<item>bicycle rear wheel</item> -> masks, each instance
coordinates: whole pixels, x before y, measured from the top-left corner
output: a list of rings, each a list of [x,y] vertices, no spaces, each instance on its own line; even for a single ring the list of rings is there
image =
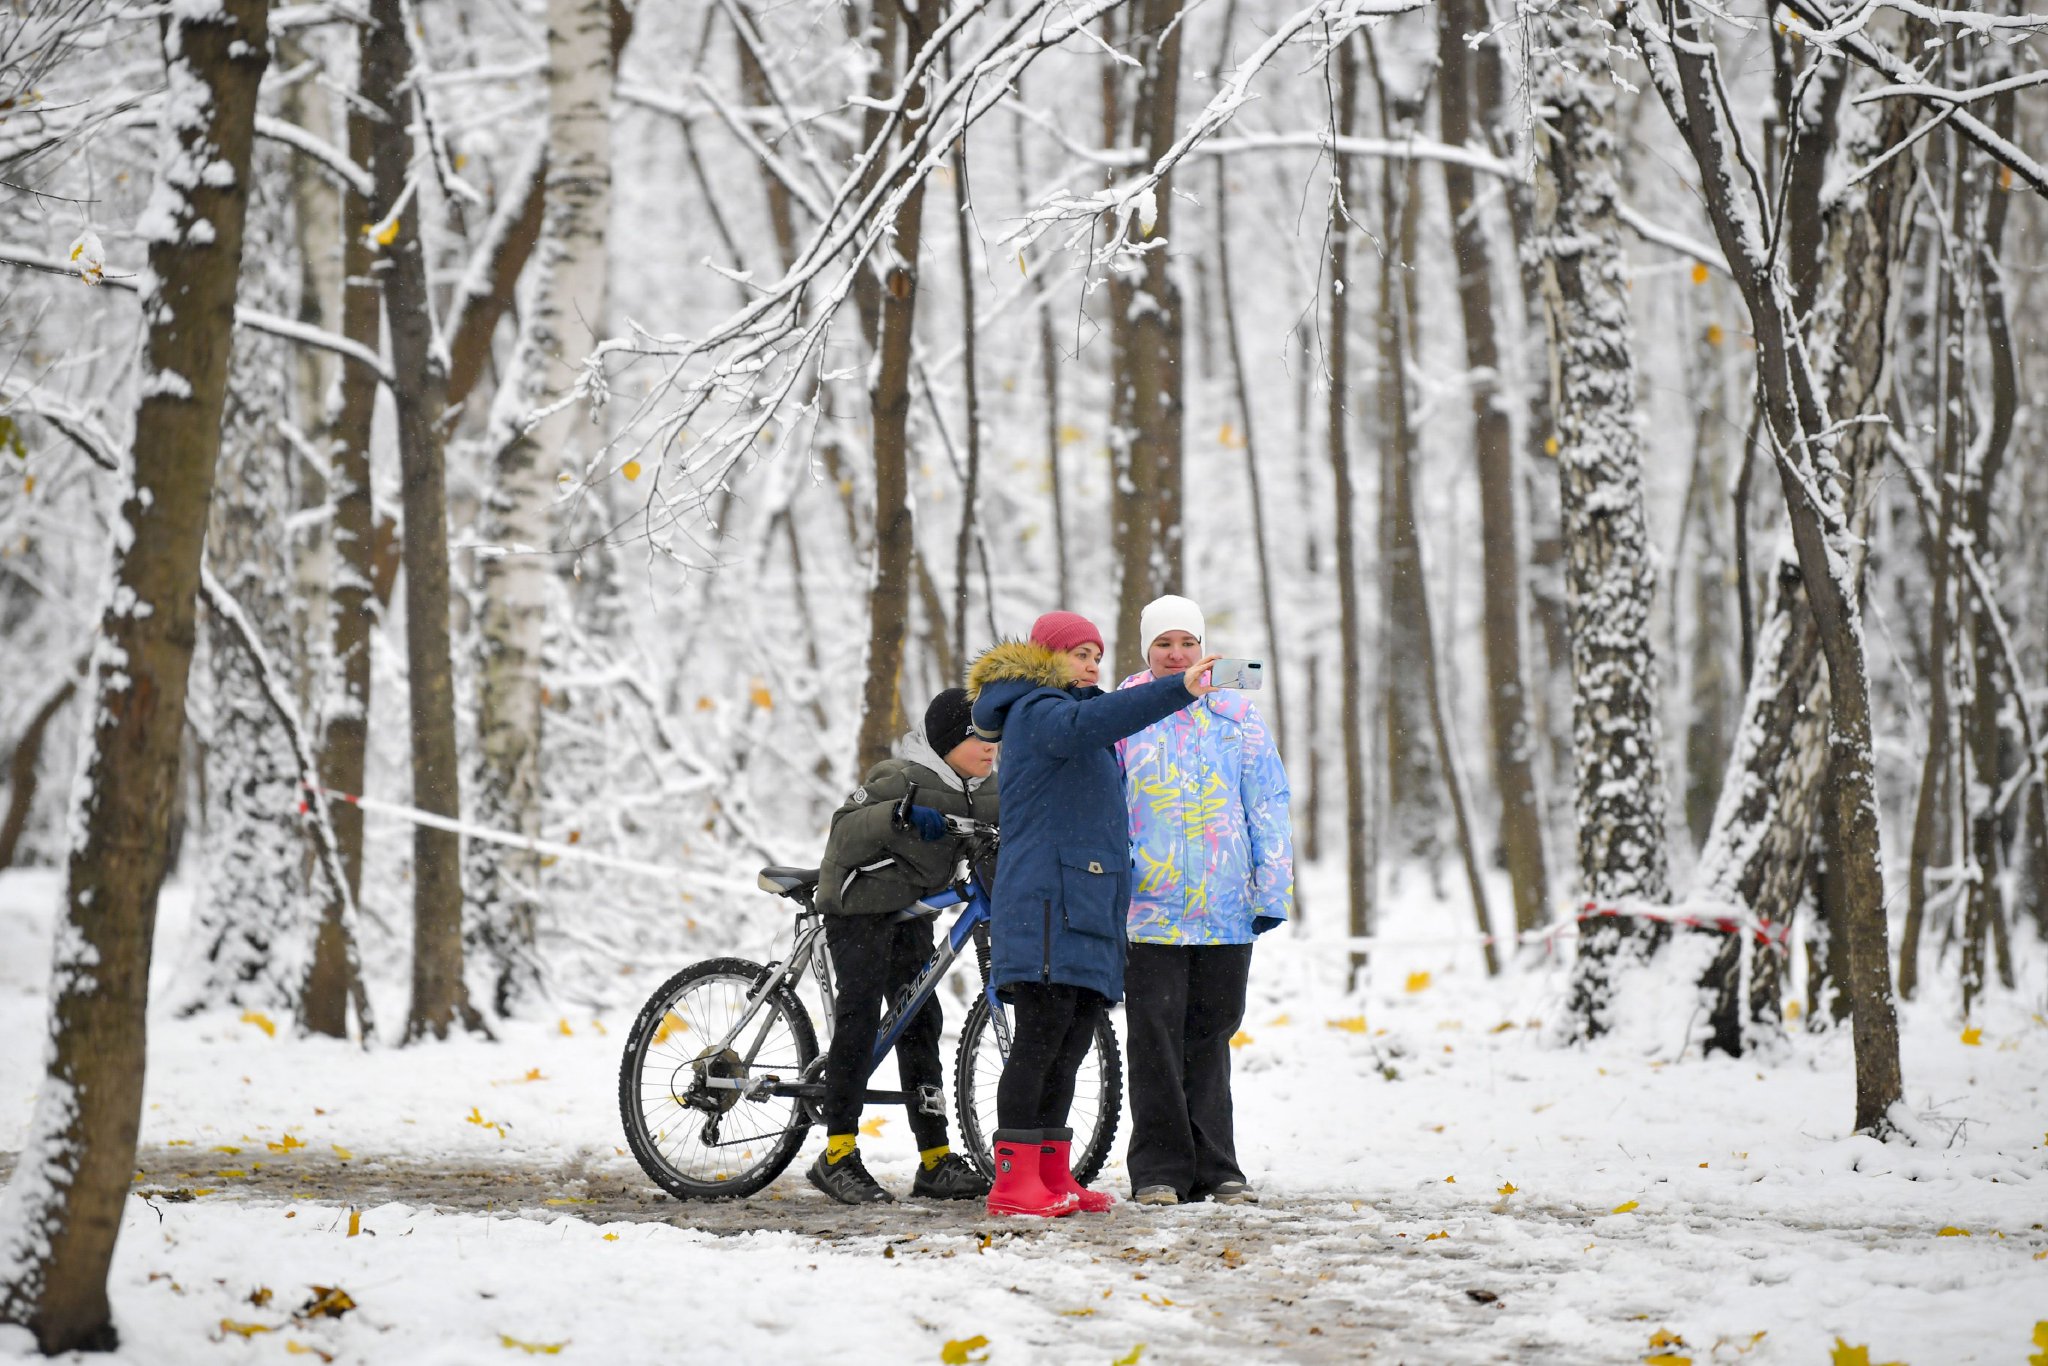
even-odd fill
[[[622,1060],[619,1085],[620,1113],[629,1146],[642,1168],[659,1186],[678,1198],[737,1198],[753,1194],[772,1182],[797,1155],[813,1119],[807,1104],[800,1099],[714,1085],[718,1081],[800,1080],[818,1052],[813,1024],[801,1003],[785,986],[774,989],[748,1014],[747,1004],[768,969],[747,960],[724,958],[700,962],[676,974],[650,997],[634,1022]]]
[[[1109,1155],[1120,1120],[1122,1100],[1122,1068],[1118,1039],[1106,1012],[1099,1016],[1095,1037],[1077,1072],[1075,1095],[1068,1122],[1074,1133],[1070,1166],[1076,1179],[1086,1185],[1098,1176]],[[977,998],[964,1020],[956,1059],[955,1090],[957,1113],[967,1157],[990,1179],[995,1178],[992,1144],[997,1122],[997,1089],[1004,1061],[985,995]]]

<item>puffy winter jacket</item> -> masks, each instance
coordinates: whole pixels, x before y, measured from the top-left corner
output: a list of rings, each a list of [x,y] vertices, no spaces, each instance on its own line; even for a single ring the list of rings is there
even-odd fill
[[[913,784],[916,788],[915,803],[945,813],[995,823],[999,820],[997,777],[964,779],[933,752],[922,733],[912,733],[897,744],[897,756],[879,762],[833,816],[821,867],[818,906],[829,914],[868,915],[899,911],[949,884],[965,851],[965,840],[951,836],[927,843],[915,829],[897,831],[891,823],[896,805]]]
[[[1128,919],[1128,935],[1133,942],[1187,945],[1242,945],[1254,940],[1254,918],[1287,919],[1293,905],[1293,863],[1288,781],[1277,749],[1252,700],[1237,692],[1219,691],[1117,743],[1128,802],[1135,879]],[[1119,691],[1140,688],[1153,681],[1149,671],[1126,678]]]
[[[969,673],[974,728],[985,738],[1002,740],[1003,811],[1001,860],[992,895],[992,982],[999,990],[1021,981],[1068,984],[1093,990],[1112,1002],[1122,1000],[1130,874],[1127,808],[1113,746],[1117,740],[1188,704],[1193,699],[1178,676],[1109,695],[1096,688],[1069,689],[1066,658],[1031,642],[1006,642],[981,655]]]

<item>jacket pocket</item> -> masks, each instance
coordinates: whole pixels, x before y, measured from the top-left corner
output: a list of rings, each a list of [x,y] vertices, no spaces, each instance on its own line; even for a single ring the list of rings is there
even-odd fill
[[[1120,940],[1124,937],[1127,872],[1099,856],[1084,852],[1063,850],[1059,853],[1063,924],[1072,932],[1104,939]]]

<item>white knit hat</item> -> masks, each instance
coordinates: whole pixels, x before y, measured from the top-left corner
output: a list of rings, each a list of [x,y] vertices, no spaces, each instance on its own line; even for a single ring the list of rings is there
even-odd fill
[[[1143,647],[1147,652],[1162,634],[1175,630],[1186,631],[1200,641],[1205,637],[1205,618],[1199,606],[1188,598],[1172,595],[1156,598],[1141,611],[1140,636]]]

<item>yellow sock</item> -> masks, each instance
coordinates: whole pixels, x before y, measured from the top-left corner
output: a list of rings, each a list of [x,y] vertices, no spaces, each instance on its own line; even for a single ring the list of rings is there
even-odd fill
[[[943,1143],[934,1147],[920,1150],[923,1167],[928,1170],[935,1169],[939,1162],[950,1153],[950,1144]]]
[[[857,1133],[829,1134],[825,1151],[825,1159],[828,1165],[835,1164],[855,1152],[857,1143]]]

